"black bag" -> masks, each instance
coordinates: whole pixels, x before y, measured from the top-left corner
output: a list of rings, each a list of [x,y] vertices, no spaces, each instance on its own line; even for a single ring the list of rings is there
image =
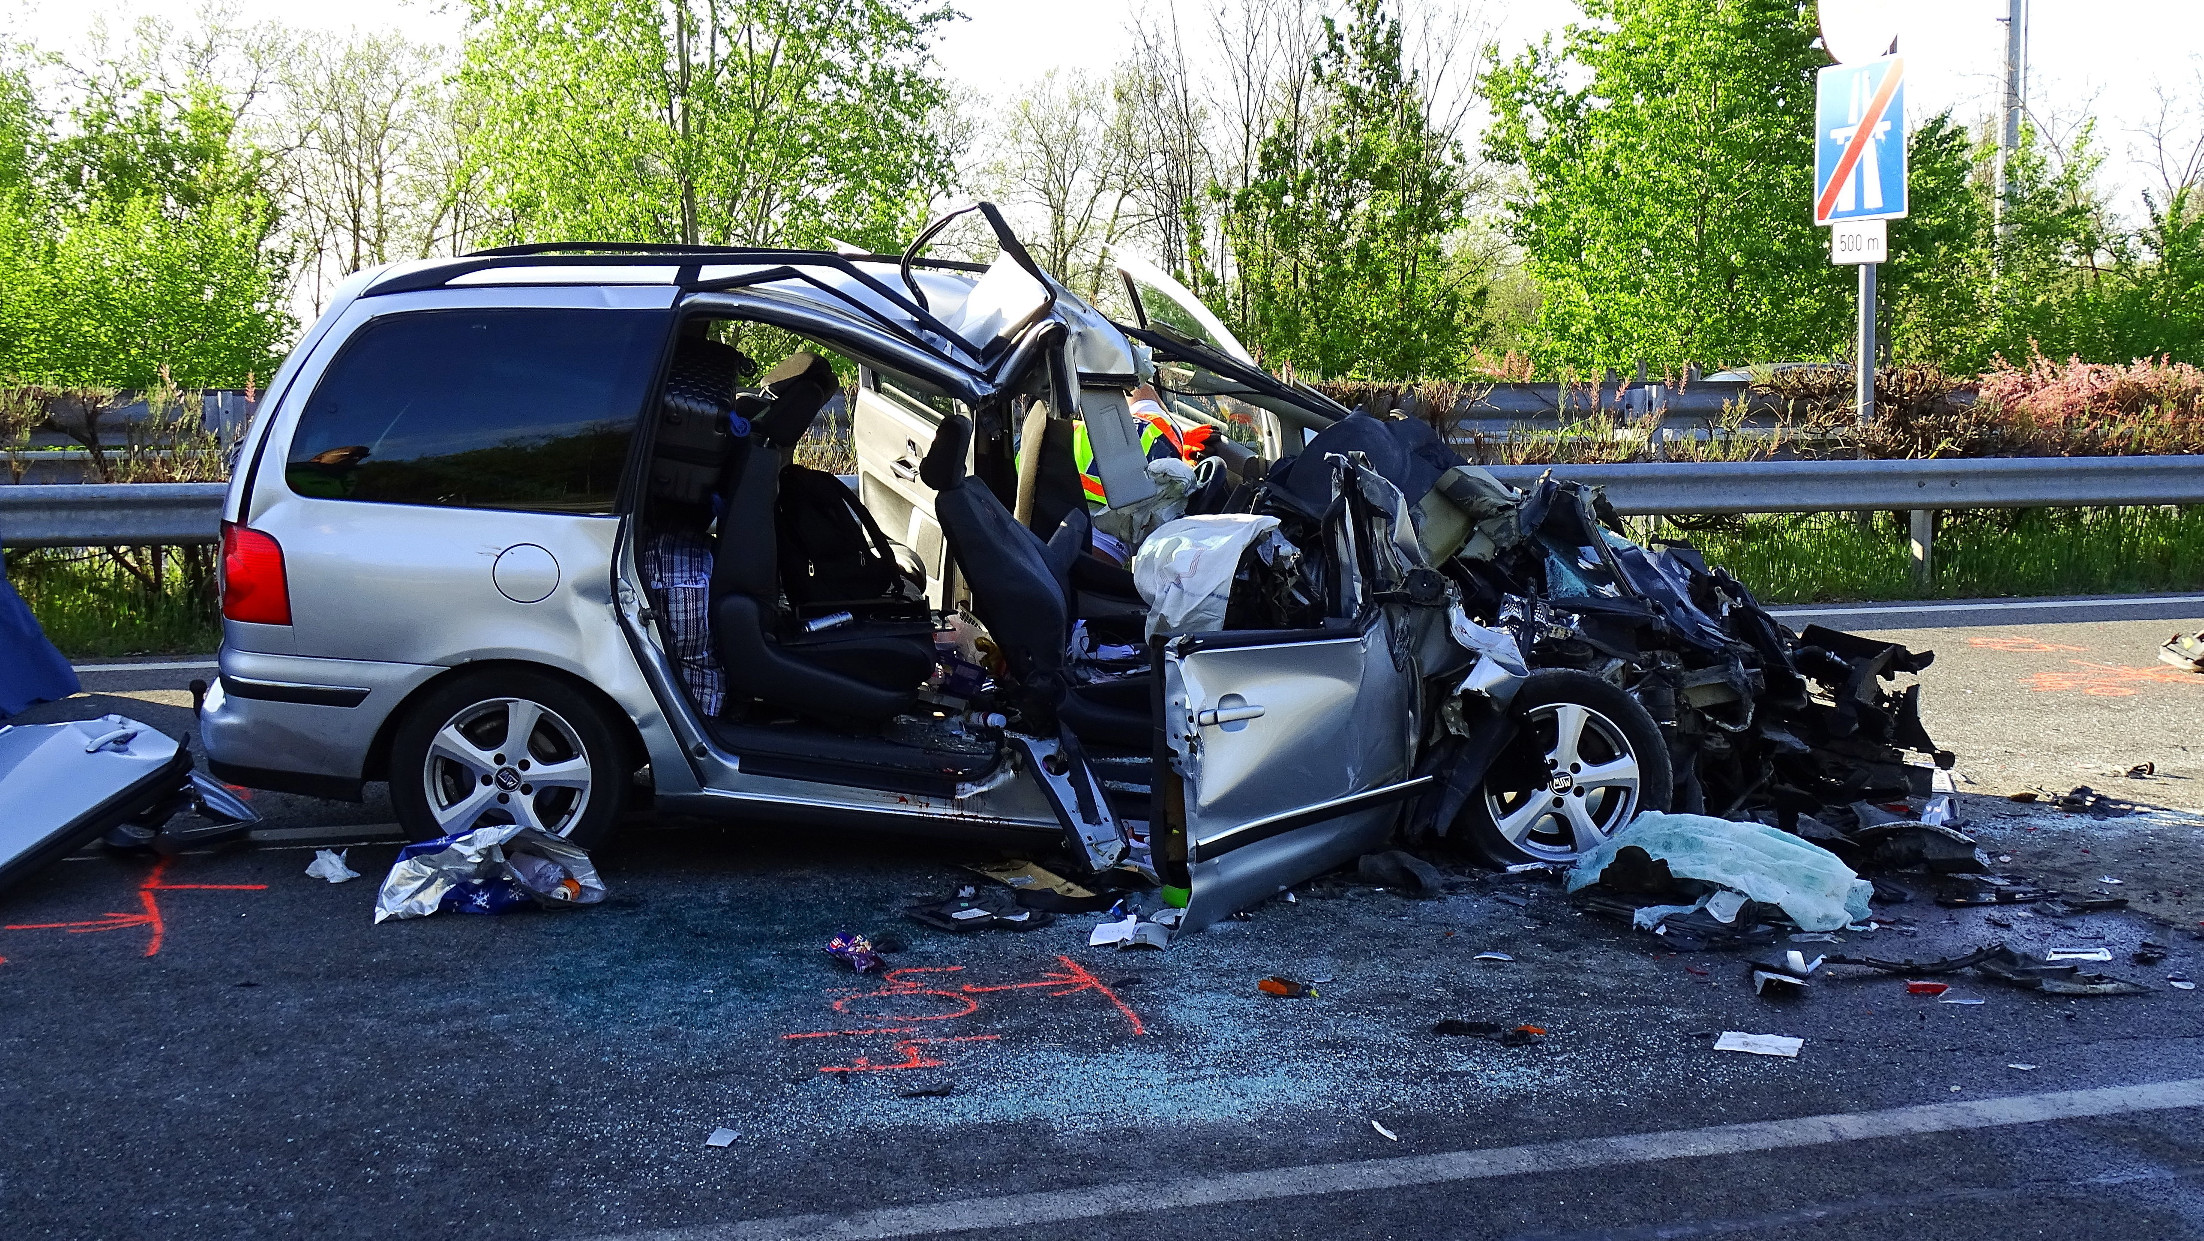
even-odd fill
[[[779,569],[783,588],[792,604],[835,603],[906,598],[910,578],[895,556],[893,546],[853,492],[836,475],[792,464],[780,472],[776,516]]]

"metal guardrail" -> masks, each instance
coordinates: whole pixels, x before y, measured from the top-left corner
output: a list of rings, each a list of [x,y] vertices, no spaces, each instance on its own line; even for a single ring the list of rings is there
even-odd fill
[[[206,544],[218,541],[222,502],[229,486],[224,483],[90,484],[20,485],[0,487],[0,544],[11,548]]]
[[[1506,483],[1525,488],[1550,468],[1560,478],[1601,485],[1618,511],[1626,515],[2057,507],[2204,504],[2204,455],[2128,457],[1706,462],[1487,467]]]
[[[1525,488],[1550,469],[1559,477],[1601,485],[1619,512],[1627,515],[1890,510],[1929,513],[1944,509],[2204,504],[2204,456],[2140,456],[2093,458],[2004,458],[1943,460],[1696,462],[1489,467],[1502,481]],[[156,484],[25,485],[0,487],[0,542],[12,547],[100,546],[215,542],[226,483]]]

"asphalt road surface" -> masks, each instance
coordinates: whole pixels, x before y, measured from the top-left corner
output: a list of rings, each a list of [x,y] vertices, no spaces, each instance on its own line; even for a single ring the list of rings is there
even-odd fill
[[[951,936],[899,921],[904,905],[955,891],[983,851],[811,829],[640,822],[598,855],[613,898],[591,911],[370,924],[373,885],[393,857],[387,802],[345,805],[259,794],[267,826],[253,845],[159,860],[91,850],[0,896],[0,1215],[9,1237],[424,1236],[635,1238],[936,1235],[1591,1238],[2204,1236],[2203,995],[2165,981],[2204,970],[2186,876],[2204,825],[2204,679],[2157,676],[2154,649],[2185,617],[1981,624],[1910,614],[1898,639],[1938,649],[1924,689],[1930,731],[1960,757],[1970,826],[2018,872],[2131,895],[2133,910],[2063,919],[1895,904],[1838,950],[1922,959],[2000,939],[2023,948],[2102,947],[2149,995],[2067,1001],[1954,975],[1945,997],[1908,995],[1902,979],[1842,970],[1787,1003],[1754,997],[1736,953],[1665,954],[1651,938],[1574,912],[1553,883],[1453,868],[1449,894],[1422,902],[1335,877],[1153,954],[1086,947],[1092,914],[1028,932]],[[188,725],[187,668],[88,673],[86,697],[37,709],[34,721],[123,711],[179,733]],[[820,951],[833,933],[890,929],[908,939],[888,978],[855,976]],[[2101,820],[2006,798],[2083,783],[2114,793],[2135,812]],[[1711,1036],[1726,1029],[1804,1038],[1796,1060],[1714,1051]],[[1445,1017],[1544,1029],[1529,1047],[1432,1033]],[[362,879],[334,887],[301,874],[315,846],[344,843]],[[1315,999],[1274,999],[1253,985],[1273,973],[1318,983]],[[2129,964],[2146,937],[2172,949],[2162,965]]]

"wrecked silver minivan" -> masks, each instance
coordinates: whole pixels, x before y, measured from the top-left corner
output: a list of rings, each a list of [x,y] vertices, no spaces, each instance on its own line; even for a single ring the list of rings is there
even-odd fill
[[[1159,271],[1120,259],[1130,322],[1115,322],[1043,273],[990,206],[980,205],[1001,251],[987,266],[926,259],[928,232],[903,255],[580,244],[517,247],[379,268],[350,279],[278,372],[241,450],[223,517],[224,646],[199,719],[212,771],[236,784],[346,798],[383,779],[403,828],[420,840],[508,822],[595,844],[632,808],[1060,840],[1077,866],[1163,884],[1201,925],[1379,846],[1407,815],[1473,823],[1494,846],[1534,857],[1585,849],[1670,797],[1669,753],[1657,725],[1625,689],[1586,670],[1530,670],[1513,635],[1468,616],[1453,558],[1511,538],[1521,498],[1447,452],[1424,424],[1375,420],[1261,371],[1214,317]],[[848,416],[855,444],[856,486],[794,460],[816,420]],[[1481,777],[1505,752],[1518,767],[1501,789]]]

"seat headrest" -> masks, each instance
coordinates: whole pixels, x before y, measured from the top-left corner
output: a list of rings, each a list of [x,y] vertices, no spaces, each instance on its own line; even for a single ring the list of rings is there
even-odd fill
[[[713,420],[724,416],[733,406],[735,394],[743,376],[755,372],[755,363],[734,347],[704,338],[684,338],[677,345],[661,400],[667,420],[678,423],[693,419]]]
[[[751,422],[774,448],[783,450],[793,447],[808,430],[813,420],[840,388],[830,362],[816,354],[800,350],[773,367],[764,378],[761,393],[771,404]]]
[[[973,429],[970,420],[960,413],[945,417],[931,446],[920,464],[919,473],[926,485],[937,491],[955,490],[965,479],[965,464],[969,452]]]

